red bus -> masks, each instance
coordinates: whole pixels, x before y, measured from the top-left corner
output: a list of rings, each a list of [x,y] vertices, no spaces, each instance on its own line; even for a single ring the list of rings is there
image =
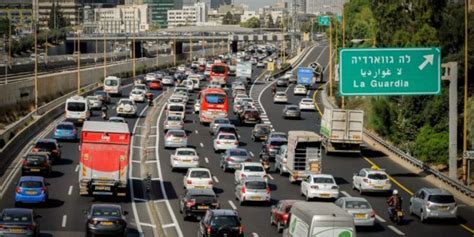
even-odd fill
[[[212,64],[210,70],[210,77],[211,81],[217,81],[222,85],[226,84],[228,79],[228,76],[229,72],[227,64],[220,62],[216,62]]]
[[[212,122],[212,120],[216,118],[221,117],[228,118],[228,97],[226,93],[223,89],[215,88],[209,88],[201,91],[199,95],[200,103],[200,108],[199,117],[201,123],[207,123]]]

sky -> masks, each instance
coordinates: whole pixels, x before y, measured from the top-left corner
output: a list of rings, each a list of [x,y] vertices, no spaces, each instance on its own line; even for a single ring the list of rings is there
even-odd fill
[[[249,5],[249,8],[252,10],[259,10],[257,9],[267,5],[271,5],[282,0],[234,0],[233,2],[236,4],[243,3]]]

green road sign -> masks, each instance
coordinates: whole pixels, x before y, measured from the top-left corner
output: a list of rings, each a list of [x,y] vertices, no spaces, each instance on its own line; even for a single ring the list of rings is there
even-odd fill
[[[339,75],[340,85],[340,94],[346,96],[377,95],[416,95],[439,94],[441,90],[441,69],[440,48],[367,48],[365,49],[340,49],[339,53],[340,59]]]
[[[336,18],[336,19],[338,22],[342,22],[342,16],[341,15],[337,15]]]
[[[318,24],[322,26],[329,26],[330,24],[330,17],[328,16],[318,16]]]

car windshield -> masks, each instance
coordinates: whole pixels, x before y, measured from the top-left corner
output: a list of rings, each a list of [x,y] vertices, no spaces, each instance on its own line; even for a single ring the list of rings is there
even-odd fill
[[[226,69],[226,67],[224,66],[219,65],[216,65],[212,66],[211,70],[213,73],[217,73],[222,74],[220,73],[225,73]]]
[[[221,140],[236,140],[235,136],[231,134],[222,134],[224,135],[220,135],[219,138]]]
[[[171,131],[168,133],[172,136],[177,137],[184,137],[186,136],[185,132],[181,131]]]
[[[248,183],[247,181],[245,186],[249,189],[266,189],[267,185],[266,182],[260,181],[249,181]]]
[[[31,223],[31,215],[27,213],[20,213],[8,212],[4,212],[1,217],[1,221],[4,222],[16,222]]]
[[[114,79],[107,79],[109,80],[105,80],[104,84],[107,86],[116,86],[118,85],[118,81]]]
[[[245,166],[244,169],[244,171],[257,172],[262,172],[264,171],[263,167],[259,166]]]
[[[195,156],[196,154],[196,152],[191,150],[179,150],[181,151],[177,151],[177,155],[186,156]]]
[[[285,141],[271,141],[270,144],[272,146],[280,146],[285,145],[288,143]]]
[[[73,130],[74,128],[74,126],[70,124],[59,124],[57,127],[57,129],[64,130]]]
[[[277,96],[285,96],[287,95],[283,92],[279,93],[281,92],[277,92],[276,95]]]
[[[248,155],[247,151],[243,150],[230,150],[230,156],[248,156]]]
[[[35,148],[43,149],[52,150],[56,149],[56,144],[52,142],[37,142],[35,146]]]
[[[19,185],[20,187],[25,188],[39,188],[43,186],[42,182],[40,181],[22,181]]]
[[[313,182],[316,183],[329,184],[333,184],[334,182],[335,181],[331,178],[325,177],[313,177]]]
[[[102,91],[96,91],[94,94],[98,96],[105,96],[108,94],[106,92]]]
[[[86,109],[86,103],[82,102],[68,102],[67,105],[67,109],[68,111],[77,112],[84,112]]]
[[[387,176],[384,174],[378,173],[374,173],[372,174],[368,174],[368,178],[370,179],[377,180],[383,180],[387,179]]]
[[[46,157],[44,156],[37,156],[33,155],[29,155],[25,158],[28,165],[39,165],[44,163],[46,159]]]
[[[428,199],[428,201],[435,203],[440,203],[445,204],[450,203],[454,203],[455,201],[454,197],[451,195],[430,195]]]
[[[369,203],[365,201],[346,201],[345,208],[350,209],[370,209],[371,207]]]
[[[270,127],[266,126],[257,126],[257,130],[263,132],[269,132],[270,131]]]
[[[133,89],[132,94],[142,94],[143,91],[139,90],[134,90]]]
[[[119,104],[128,105],[133,105],[132,101],[128,100],[122,100],[122,102],[121,100]]]
[[[305,103],[312,103],[313,101],[309,99],[303,99],[302,102]]]
[[[115,217],[119,217],[121,216],[121,212],[119,208],[113,207],[94,207],[92,211],[92,216],[106,216]]]
[[[225,102],[226,96],[222,94],[209,94],[205,96],[205,98],[206,102],[210,104],[223,104]]]
[[[179,116],[170,116],[166,119],[169,121],[181,121],[181,117]]]
[[[212,226],[232,226],[232,227],[240,225],[237,216],[215,216],[211,223]]]
[[[199,171],[193,171],[190,173],[190,177],[193,178],[210,178],[210,173],[207,171],[201,171],[197,170]]]
[[[299,109],[297,107],[289,106],[288,105],[287,110],[295,111]]]
[[[183,112],[184,110],[184,106],[180,106],[176,105],[177,106],[170,106],[169,110],[172,111]]]
[[[214,120],[214,123],[217,124],[228,124],[231,122],[229,120],[225,119],[218,119]]]

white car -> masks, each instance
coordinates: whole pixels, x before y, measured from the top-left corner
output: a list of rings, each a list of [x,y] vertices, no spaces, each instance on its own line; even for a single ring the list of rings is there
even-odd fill
[[[146,85],[144,84],[136,84],[138,85],[134,85],[132,89],[133,90],[142,90],[145,94],[148,93],[148,89]]]
[[[199,157],[195,149],[191,148],[180,148],[176,149],[175,153],[170,156],[170,162],[172,170],[176,168],[195,168],[199,167]]]
[[[235,96],[234,99],[234,104],[235,104],[239,103],[242,99],[247,98],[251,98],[247,95],[245,94],[239,94]]]
[[[177,71],[184,72],[186,71],[186,69],[185,65],[180,65],[177,67]]]
[[[171,96],[168,100],[168,104],[181,104],[185,105],[186,103],[184,98],[180,96]]]
[[[299,103],[299,108],[301,111],[306,110],[310,110],[314,111],[315,109],[315,104],[313,100],[314,99],[308,98],[302,98]]]
[[[130,92],[129,99],[134,101],[135,102],[144,102],[146,98],[145,93],[141,90],[133,90]]]
[[[221,89],[222,87],[222,85],[217,81],[210,81],[208,84],[208,88],[217,88]]]
[[[288,99],[286,93],[281,91],[280,92],[276,92],[274,97],[273,100],[274,103],[287,103]]]
[[[302,85],[296,85],[294,88],[294,95],[306,95],[307,93],[308,92],[306,87]]]
[[[339,197],[339,187],[336,183],[334,178],[332,175],[324,174],[313,174],[305,178],[301,183],[300,191],[303,196],[305,196],[307,201],[313,198],[322,198],[327,199],[331,198],[336,199]]]
[[[200,81],[201,79],[199,75],[195,74],[190,76],[186,79],[189,80],[191,80],[193,83],[193,89],[198,90],[200,87]]]
[[[183,179],[183,184],[185,189],[213,189],[213,182],[211,173],[209,169],[205,168],[189,168],[186,174]]]
[[[87,96],[86,99],[88,103],[89,108],[92,110],[100,110],[102,106],[102,102],[99,98],[98,96]]]
[[[388,176],[384,170],[380,169],[366,168],[362,168],[358,173],[354,173],[353,178],[353,189],[358,189],[361,194],[364,192],[388,192],[391,190],[392,186],[391,182]]]
[[[157,77],[155,73],[147,73],[145,77],[145,79],[147,82],[156,80],[157,78]]]
[[[164,85],[171,86],[169,85],[174,85],[174,80],[172,76],[164,76],[162,80],[162,84]]]
[[[201,104],[199,99],[196,99],[195,102],[194,107],[193,105],[194,113],[199,113]]]
[[[238,138],[232,133],[228,133],[220,132],[216,137],[213,142],[214,151],[217,152],[223,150],[231,149],[233,148],[237,148],[239,144]]]
[[[335,201],[335,204],[340,207],[353,216],[354,220],[354,226],[374,226],[375,222],[375,218],[376,214],[370,204],[365,198],[359,197],[342,197]]]
[[[184,80],[182,83],[183,86],[185,86],[188,92],[192,92],[194,89],[194,84],[192,80],[186,79],[188,80]]]
[[[264,168],[260,162],[243,162],[245,163],[241,163],[239,168],[235,170],[234,175],[234,181],[236,184],[241,183],[241,181],[246,179],[249,178],[261,178],[267,181],[267,176],[266,172]]]
[[[129,99],[120,99],[117,104],[116,111],[117,115],[120,116],[136,116],[137,111],[137,107],[134,101],[133,101]]]

